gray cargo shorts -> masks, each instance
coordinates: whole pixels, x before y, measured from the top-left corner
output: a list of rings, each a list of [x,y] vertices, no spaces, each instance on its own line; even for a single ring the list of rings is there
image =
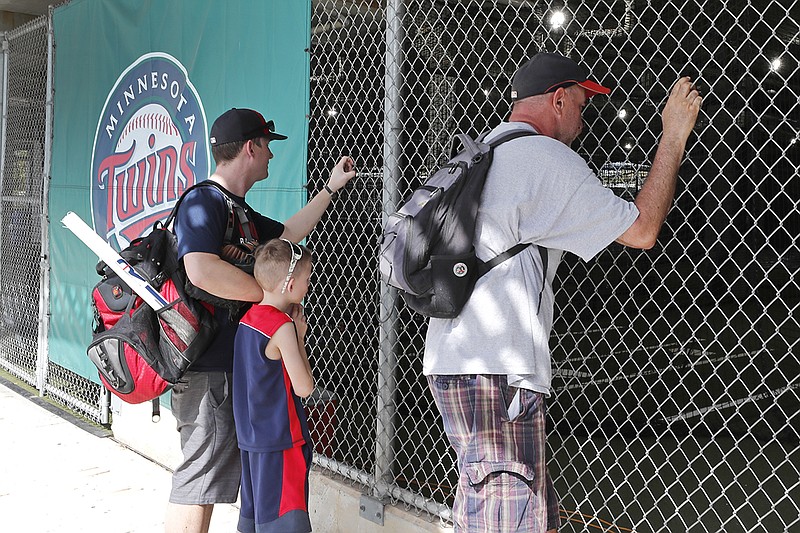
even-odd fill
[[[220,503],[234,503],[237,499],[241,475],[241,464],[234,423],[231,388],[232,374],[223,372],[190,372],[186,373],[181,383],[173,389],[171,405],[180,436],[184,461],[174,470],[172,489],[169,502],[177,504],[192,505],[202,505]]]

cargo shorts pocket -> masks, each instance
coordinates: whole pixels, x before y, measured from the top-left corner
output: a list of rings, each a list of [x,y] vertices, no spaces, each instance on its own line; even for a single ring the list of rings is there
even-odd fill
[[[230,394],[230,378],[229,374],[222,372],[216,372],[214,373],[208,373],[208,388],[209,402],[212,409],[217,410],[229,400]]]
[[[466,465],[465,471],[471,486],[476,487],[482,484],[487,484],[497,482],[504,484],[517,484],[521,482],[527,485],[533,482],[536,478],[535,471],[532,467],[524,463],[515,461],[500,461],[496,462],[488,461],[483,461],[479,462],[473,462]]]
[[[482,462],[469,463],[466,468],[469,485],[463,493],[458,512],[459,517],[464,517],[463,524],[477,523],[479,527],[469,531],[495,531],[499,532],[524,531],[545,531],[545,523],[547,519],[546,500],[542,493],[542,480],[538,479],[534,468],[527,464],[514,461]],[[454,504],[454,516],[457,510]]]

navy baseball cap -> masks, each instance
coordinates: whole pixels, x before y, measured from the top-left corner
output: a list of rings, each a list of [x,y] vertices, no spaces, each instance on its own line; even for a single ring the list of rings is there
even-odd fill
[[[260,137],[265,137],[271,140],[283,140],[288,138],[284,135],[274,132],[274,122],[265,120],[259,112],[249,109],[231,108],[216,119],[211,128],[210,137],[210,144],[214,146],[233,142],[244,141]]]
[[[585,89],[587,98],[591,97],[597,94],[610,94],[610,89],[588,79],[588,75],[584,69],[573,60],[560,54],[543,52],[535,55],[518,69],[512,80],[511,99],[516,101],[536,95],[550,93],[561,87],[566,87],[577,84]]]

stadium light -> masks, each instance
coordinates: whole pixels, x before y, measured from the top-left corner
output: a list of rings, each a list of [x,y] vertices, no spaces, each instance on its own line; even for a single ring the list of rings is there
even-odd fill
[[[562,10],[557,10],[552,13],[550,17],[549,23],[550,23],[552,29],[557,29],[563,26],[566,21],[566,15]]]

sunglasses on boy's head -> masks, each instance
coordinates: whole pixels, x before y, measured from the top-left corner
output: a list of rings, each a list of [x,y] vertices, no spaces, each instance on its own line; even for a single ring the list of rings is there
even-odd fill
[[[297,245],[286,239],[280,239],[288,244],[289,244],[292,254],[287,275],[285,279],[281,290],[281,294],[284,294],[287,288],[289,282],[292,276],[297,263],[302,257],[303,253],[302,248],[298,245]]]

